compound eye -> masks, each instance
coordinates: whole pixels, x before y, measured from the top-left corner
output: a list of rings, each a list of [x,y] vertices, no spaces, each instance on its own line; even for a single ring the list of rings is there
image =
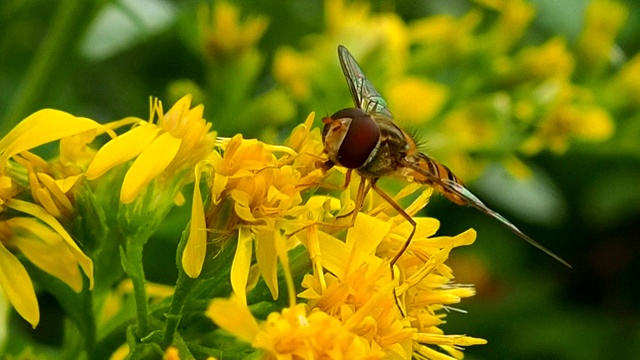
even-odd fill
[[[380,140],[380,130],[377,123],[370,116],[359,109],[352,109],[353,111],[349,116],[352,120],[345,136],[340,146],[338,153],[338,159],[340,164],[345,167],[355,169],[364,166],[377,146]]]

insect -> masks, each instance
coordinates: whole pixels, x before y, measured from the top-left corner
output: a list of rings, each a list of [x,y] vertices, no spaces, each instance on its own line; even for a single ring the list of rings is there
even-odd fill
[[[345,47],[341,45],[337,48],[340,64],[356,107],[343,109],[324,119],[323,138],[324,150],[329,159],[323,164],[327,170],[337,164],[348,169],[345,182],[349,182],[351,171],[355,170],[361,177],[356,197],[353,221],[363,203],[366,194],[371,188],[378,194],[412,225],[413,229],[398,253],[391,259],[390,264],[392,268],[408,247],[416,230],[416,222],[388,195],[376,183],[382,176],[395,175],[412,179],[417,183],[429,185],[436,191],[454,203],[472,207],[493,218],[524,240],[566,266],[571,267],[567,262],[525,234],[503,216],[487,207],[482,201],[466,188],[463,183],[450,169],[417,150],[416,143],[411,136],[397,125],[384,99],[366,77],[355,59]]]

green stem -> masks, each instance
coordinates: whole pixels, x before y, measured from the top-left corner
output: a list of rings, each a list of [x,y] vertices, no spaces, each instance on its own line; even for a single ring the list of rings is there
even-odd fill
[[[84,288],[81,295],[83,298],[82,304],[83,306],[83,313],[88,315],[85,320],[86,329],[83,329],[87,332],[84,334],[85,346],[87,354],[91,354],[94,350],[96,345],[96,326],[95,317],[90,315],[93,315],[93,299],[94,293],[90,290],[88,290],[89,286],[87,278],[85,281]]]
[[[126,243],[126,272],[132,281],[136,306],[138,326],[136,333],[139,339],[145,336],[149,333],[148,306],[145,284],[146,283],[145,278],[142,259],[143,247],[143,243],[136,238],[128,237]]]
[[[165,316],[167,320],[163,339],[161,345],[163,349],[166,348],[173,343],[176,331],[181,319],[184,306],[190,292],[197,283],[197,279],[193,279],[186,275],[184,271],[180,271],[169,311]]]
[[[4,134],[20,120],[30,112],[34,110],[35,104],[41,98],[44,91],[49,88],[51,77],[63,61],[68,61],[70,52],[84,33],[87,26],[92,19],[91,15],[98,7],[96,1],[63,0],[57,10],[51,25],[48,30],[37,51],[32,57],[32,61],[16,92],[0,126],[0,134]]]

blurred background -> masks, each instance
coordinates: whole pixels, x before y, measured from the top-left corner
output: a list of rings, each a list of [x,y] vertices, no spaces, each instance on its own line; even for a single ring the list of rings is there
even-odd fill
[[[424,213],[441,221],[440,235],[455,235],[473,226],[479,233],[475,245],[454,251],[449,262],[458,282],[475,284],[478,294],[458,306],[469,314],[451,312],[443,331],[486,338],[489,344],[466,349],[467,359],[580,359],[635,358],[640,350],[640,134],[640,3],[632,1],[578,0],[475,0],[381,1],[315,0],[268,2],[263,1],[75,0],[3,0],[0,7],[0,134],[37,109],[49,107],[106,122],[129,116],[148,118],[150,95],[162,99],[166,109],[186,92],[194,95],[194,104],[205,103],[205,117],[221,137],[241,134],[277,144],[313,110],[319,127],[321,118],[353,104],[338,63],[336,48],[340,43],[351,50],[368,77],[386,99],[399,124],[415,133],[424,151],[450,167],[479,196],[530,235],[573,265],[569,270],[475,210],[457,207],[435,196]],[[174,243],[189,214],[179,209],[145,252],[149,280],[172,284],[175,254],[166,254],[166,243]],[[56,313],[54,304],[38,329],[44,342],[56,339],[46,332],[47,315]],[[397,187],[395,179],[384,180],[384,186]]]

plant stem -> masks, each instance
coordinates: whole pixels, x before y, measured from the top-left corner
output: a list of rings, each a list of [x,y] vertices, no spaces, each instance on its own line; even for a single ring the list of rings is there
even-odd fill
[[[142,259],[143,242],[139,241],[137,238],[127,237],[126,246],[126,272],[132,281],[136,306],[138,326],[136,333],[140,339],[149,333],[148,309],[145,282],[146,284]]]
[[[161,346],[164,349],[173,343],[174,335],[180,322],[182,315],[182,311],[188,295],[197,282],[197,279],[190,278],[184,271],[180,271],[169,311],[165,316],[167,319],[164,335]]]

